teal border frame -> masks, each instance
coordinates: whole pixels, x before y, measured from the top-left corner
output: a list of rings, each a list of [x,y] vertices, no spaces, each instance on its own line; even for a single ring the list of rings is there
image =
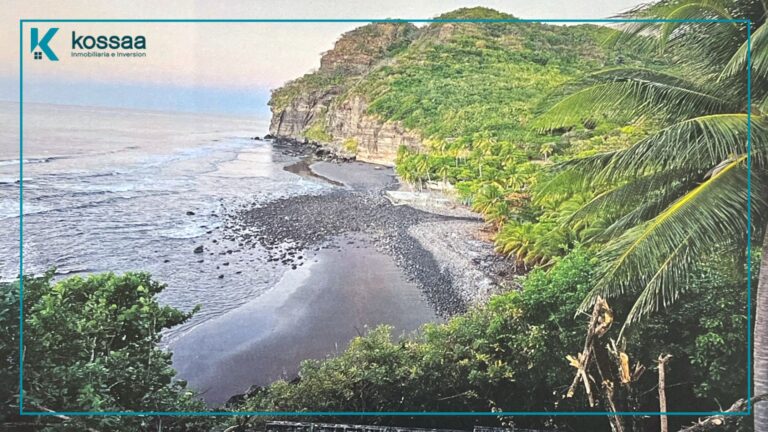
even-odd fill
[[[433,23],[592,23],[613,24],[636,23],[715,23],[746,24],[747,36],[747,193],[747,262],[751,264],[751,239],[749,234],[752,230],[751,215],[751,161],[752,63],[752,21],[742,19],[616,19],[23,19],[19,20],[19,234],[19,295],[20,301],[19,328],[19,416],[48,416],[93,417],[116,416],[219,416],[223,417],[246,416],[404,416],[409,417],[432,416],[537,416],[552,417],[575,416],[696,416],[749,416],[753,414],[752,393],[752,299],[751,266],[747,264],[747,410],[742,412],[707,411],[641,412],[571,411],[511,411],[491,412],[451,411],[429,412],[415,411],[381,412],[318,411],[314,412],[260,411],[247,412],[213,411],[186,412],[180,411],[99,411],[95,412],[81,411],[25,411],[23,406],[24,394],[23,354],[24,348],[23,329],[24,325],[23,284],[24,275],[23,268],[23,106],[24,24],[29,23],[359,23],[363,24],[392,22]]]

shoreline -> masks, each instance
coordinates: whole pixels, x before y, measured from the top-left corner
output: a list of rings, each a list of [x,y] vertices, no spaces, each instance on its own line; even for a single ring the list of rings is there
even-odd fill
[[[391,325],[395,336],[411,333],[423,324],[440,320],[426,303],[420,301],[420,290],[403,277],[392,258],[377,251],[368,244],[364,234],[349,234],[336,237],[334,241],[349,247],[323,249],[309,255],[307,264],[294,271],[288,271],[274,287],[240,307],[195,328],[169,346],[173,353],[174,368],[198,391],[210,407],[220,406],[237,399],[237,395],[257,389],[279,379],[291,380],[296,377],[300,363],[305,360],[321,360],[342,352],[350,340],[379,325]],[[363,266],[367,271],[358,271]]]
[[[487,234],[485,222],[480,214],[457,202],[455,198],[440,191],[427,191],[414,193],[392,173],[394,182],[381,190],[382,196],[387,199],[392,207],[405,206],[413,210],[431,215],[427,220],[410,226],[407,231],[407,236],[416,241],[423,250],[430,253],[441,270],[450,274],[452,278],[454,294],[460,298],[467,307],[483,304],[493,295],[514,289],[519,289],[518,275],[511,271],[508,260],[497,253]],[[344,170],[337,163],[315,162],[307,165],[310,175],[331,182],[346,184],[350,181],[349,175],[337,175]],[[383,166],[368,162],[357,162],[374,167],[378,170],[392,171],[392,167]],[[403,192],[416,196],[412,199],[403,199]]]
[[[486,301],[491,294],[515,287],[505,275],[499,275],[504,259],[494,253],[492,244],[478,240],[477,232],[483,225],[479,217],[463,207],[451,209],[392,203],[386,193],[402,187],[392,168],[361,162],[338,159],[324,152],[318,159],[316,147],[286,140],[278,140],[271,145],[281,154],[300,159],[286,161],[283,169],[313,181],[320,181],[332,186],[326,193],[300,195],[244,206],[229,213],[222,228],[226,238],[242,245],[242,249],[263,248],[267,253],[266,262],[286,269],[282,279],[269,290],[230,312],[196,326],[169,344],[179,376],[200,392],[208,404],[214,406],[236,399],[253,387],[264,386],[277,379],[294,379],[301,360],[325,358],[343,351],[351,339],[380,324],[391,325],[395,336],[412,332],[425,323],[441,321]]]

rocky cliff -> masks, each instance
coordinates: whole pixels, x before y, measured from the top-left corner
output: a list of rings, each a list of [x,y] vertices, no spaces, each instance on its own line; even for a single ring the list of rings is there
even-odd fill
[[[551,26],[540,24],[510,22],[489,24],[467,23],[435,23],[419,28],[407,23],[373,23],[346,33],[320,58],[320,68],[273,91],[269,105],[272,111],[270,133],[275,136],[319,142],[334,147],[339,153],[354,154],[361,160],[392,165],[401,146],[415,151],[423,149],[425,139],[440,141],[443,148],[460,145],[471,147],[473,140],[483,137],[508,141],[528,138],[531,134],[523,129],[532,116],[532,108],[539,97],[582,72],[603,64],[605,57],[599,41],[608,29],[594,26]],[[454,11],[437,18],[475,18],[514,19],[509,15],[484,8],[473,8]]]
[[[335,100],[343,91],[343,87],[337,86],[328,89],[308,91],[292,100],[281,109],[273,110],[270,126],[270,134],[279,137],[315,141],[331,146],[338,152],[348,156],[353,155],[359,160],[386,165],[393,165],[400,146],[405,146],[412,150],[420,148],[422,139],[419,134],[404,127],[401,122],[381,120],[377,117],[367,113],[368,104],[363,96],[357,95],[333,104]]]
[[[364,97],[357,95],[349,98],[335,106],[326,116],[326,127],[328,132],[341,151],[355,153],[357,159],[384,165],[393,165],[400,146],[405,146],[412,150],[418,149],[421,144],[421,138],[417,132],[407,130],[400,122],[384,121],[367,113],[368,104]]]
[[[342,92],[343,86],[332,86],[316,90],[308,89],[290,100],[284,105],[277,108],[273,106],[269,132],[274,136],[298,139],[304,139],[306,130],[314,123],[323,120],[332,100]]]
[[[402,144],[411,146],[418,145],[418,135],[406,132],[402,126],[392,123],[382,123],[365,114],[366,104],[361,96],[346,101],[339,98],[379,62],[410,43],[412,37],[416,32],[416,27],[407,23],[374,23],[346,33],[336,42],[334,48],[322,55],[319,70],[297,79],[274,91],[270,103],[272,114],[269,133],[275,136],[302,140],[307,139],[335,146],[339,151],[357,154],[358,159],[391,163],[398,147]]]

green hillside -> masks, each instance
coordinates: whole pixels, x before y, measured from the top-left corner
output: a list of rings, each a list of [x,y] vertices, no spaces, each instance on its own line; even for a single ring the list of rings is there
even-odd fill
[[[594,26],[559,27],[529,23],[461,24],[432,24],[421,30],[421,36],[389,63],[380,66],[354,86],[350,92],[363,95],[370,100],[369,111],[385,120],[402,121],[406,127],[420,131],[423,136],[435,140],[449,140],[469,147],[481,135],[506,141],[523,143],[539,138],[528,129],[533,109],[546,94],[569,80],[605,63],[608,56],[599,43],[612,31]],[[511,15],[475,8],[447,14],[439,18],[497,18],[514,19]]]
[[[419,132],[424,138],[456,142],[468,147],[481,136],[522,144],[545,141],[528,126],[534,109],[546,94],[568,81],[604,65],[625,61],[624,57],[616,58],[601,44],[614,31],[594,25],[560,26],[525,22],[517,23],[433,23],[421,28],[402,31],[402,41],[379,53],[378,61],[365,73],[355,73],[339,68],[322,68],[274,90],[270,105],[277,112],[299,95],[341,86],[344,90],[333,102],[336,106],[353,95],[363,96],[369,103],[368,112],[377,116],[383,121],[402,121],[407,128]],[[512,16],[486,8],[477,7],[461,9],[442,15],[436,19],[516,19]],[[375,33],[378,23],[357,29],[344,36],[360,40],[359,47],[366,47],[371,32]]]
[[[522,265],[548,262],[579,240],[579,233],[557,231],[553,223],[531,224],[543,210],[557,214],[559,206],[572,207],[590,197],[584,195],[542,203],[530,203],[530,190],[542,181],[541,166],[565,158],[623,147],[646,130],[642,122],[619,129],[620,120],[603,121],[604,114],[593,111],[578,129],[543,132],[533,119],[569,90],[569,83],[582,81],[589,73],[608,67],[622,68],[637,65],[657,67],[648,57],[629,50],[619,51],[607,43],[617,30],[590,24],[567,26],[525,22],[492,23],[438,22],[418,28],[405,23],[389,24],[397,27],[398,39],[386,38],[386,47],[373,52],[365,47],[363,57],[372,60],[368,68],[321,67],[318,71],[306,75],[274,91],[271,105],[275,119],[291,112],[290,104],[316,105],[315,111],[294,113],[298,119],[309,119],[306,124],[292,125],[293,130],[302,130],[299,137],[321,142],[356,143],[365,138],[352,134],[340,135],[351,100],[366,100],[366,114],[384,124],[395,122],[421,137],[418,145],[405,145],[390,151],[401,179],[420,187],[431,181],[446,181],[458,188],[459,198],[485,214],[490,224],[501,233],[497,239],[498,250],[514,255]],[[380,24],[371,24],[345,34],[329,56],[356,58],[348,52],[333,52],[369,46],[383,32]],[[511,15],[479,7],[461,9],[441,15],[437,19],[516,19]],[[379,150],[387,143],[375,143]]]

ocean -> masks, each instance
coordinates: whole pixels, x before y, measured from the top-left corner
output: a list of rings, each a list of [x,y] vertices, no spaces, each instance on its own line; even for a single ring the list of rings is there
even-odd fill
[[[282,277],[283,267],[260,265],[265,253],[257,245],[241,251],[236,243],[220,239],[220,250],[197,254],[192,251],[218,229],[229,211],[262,200],[266,201],[295,194],[320,193],[332,186],[284,171],[285,157],[274,152],[268,143],[250,138],[267,133],[268,120],[111,109],[25,104],[23,186],[24,274],[38,274],[55,267],[59,276],[108,271],[147,271],[168,286],[159,299],[182,310],[191,310],[197,304],[205,305],[190,323],[168,332],[167,341],[183,330],[237,307],[275,284]],[[3,259],[0,263],[0,279],[13,280],[19,275],[19,172],[18,103],[0,103],[0,227],[4,234],[0,239]],[[226,278],[219,277],[226,262]],[[226,250],[237,250],[236,260]]]
[[[243,244],[243,230],[259,231],[259,226],[240,226],[236,235],[228,224],[242,211],[279,199],[303,195],[322,195],[344,186],[296,169],[285,171],[300,159],[275,151],[269,142],[252,138],[267,132],[267,120],[256,119],[29,104],[24,110],[23,217],[23,273],[38,274],[55,267],[57,278],[103,272],[145,271],[167,286],[157,300],[187,312],[200,305],[200,310],[186,323],[164,331],[161,345],[173,352],[173,367],[213,407],[254,385],[266,385],[276,379],[294,377],[302,360],[339,353],[353,337],[378,324],[392,324],[398,334],[439,319],[414,282],[406,278],[392,257],[378,250],[365,233],[335,237],[341,248],[304,250],[306,264],[289,266],[273,259],[259,243]],[[0,102],[0,227],[4,234],[0,239],[0,278],[5,281],[15,280],[19,273],[20,190],[19,185],[18,104]],[[378,181],[393,173],[365,164],[355,167]],[[351,165],[334,167],[347,173]]]

